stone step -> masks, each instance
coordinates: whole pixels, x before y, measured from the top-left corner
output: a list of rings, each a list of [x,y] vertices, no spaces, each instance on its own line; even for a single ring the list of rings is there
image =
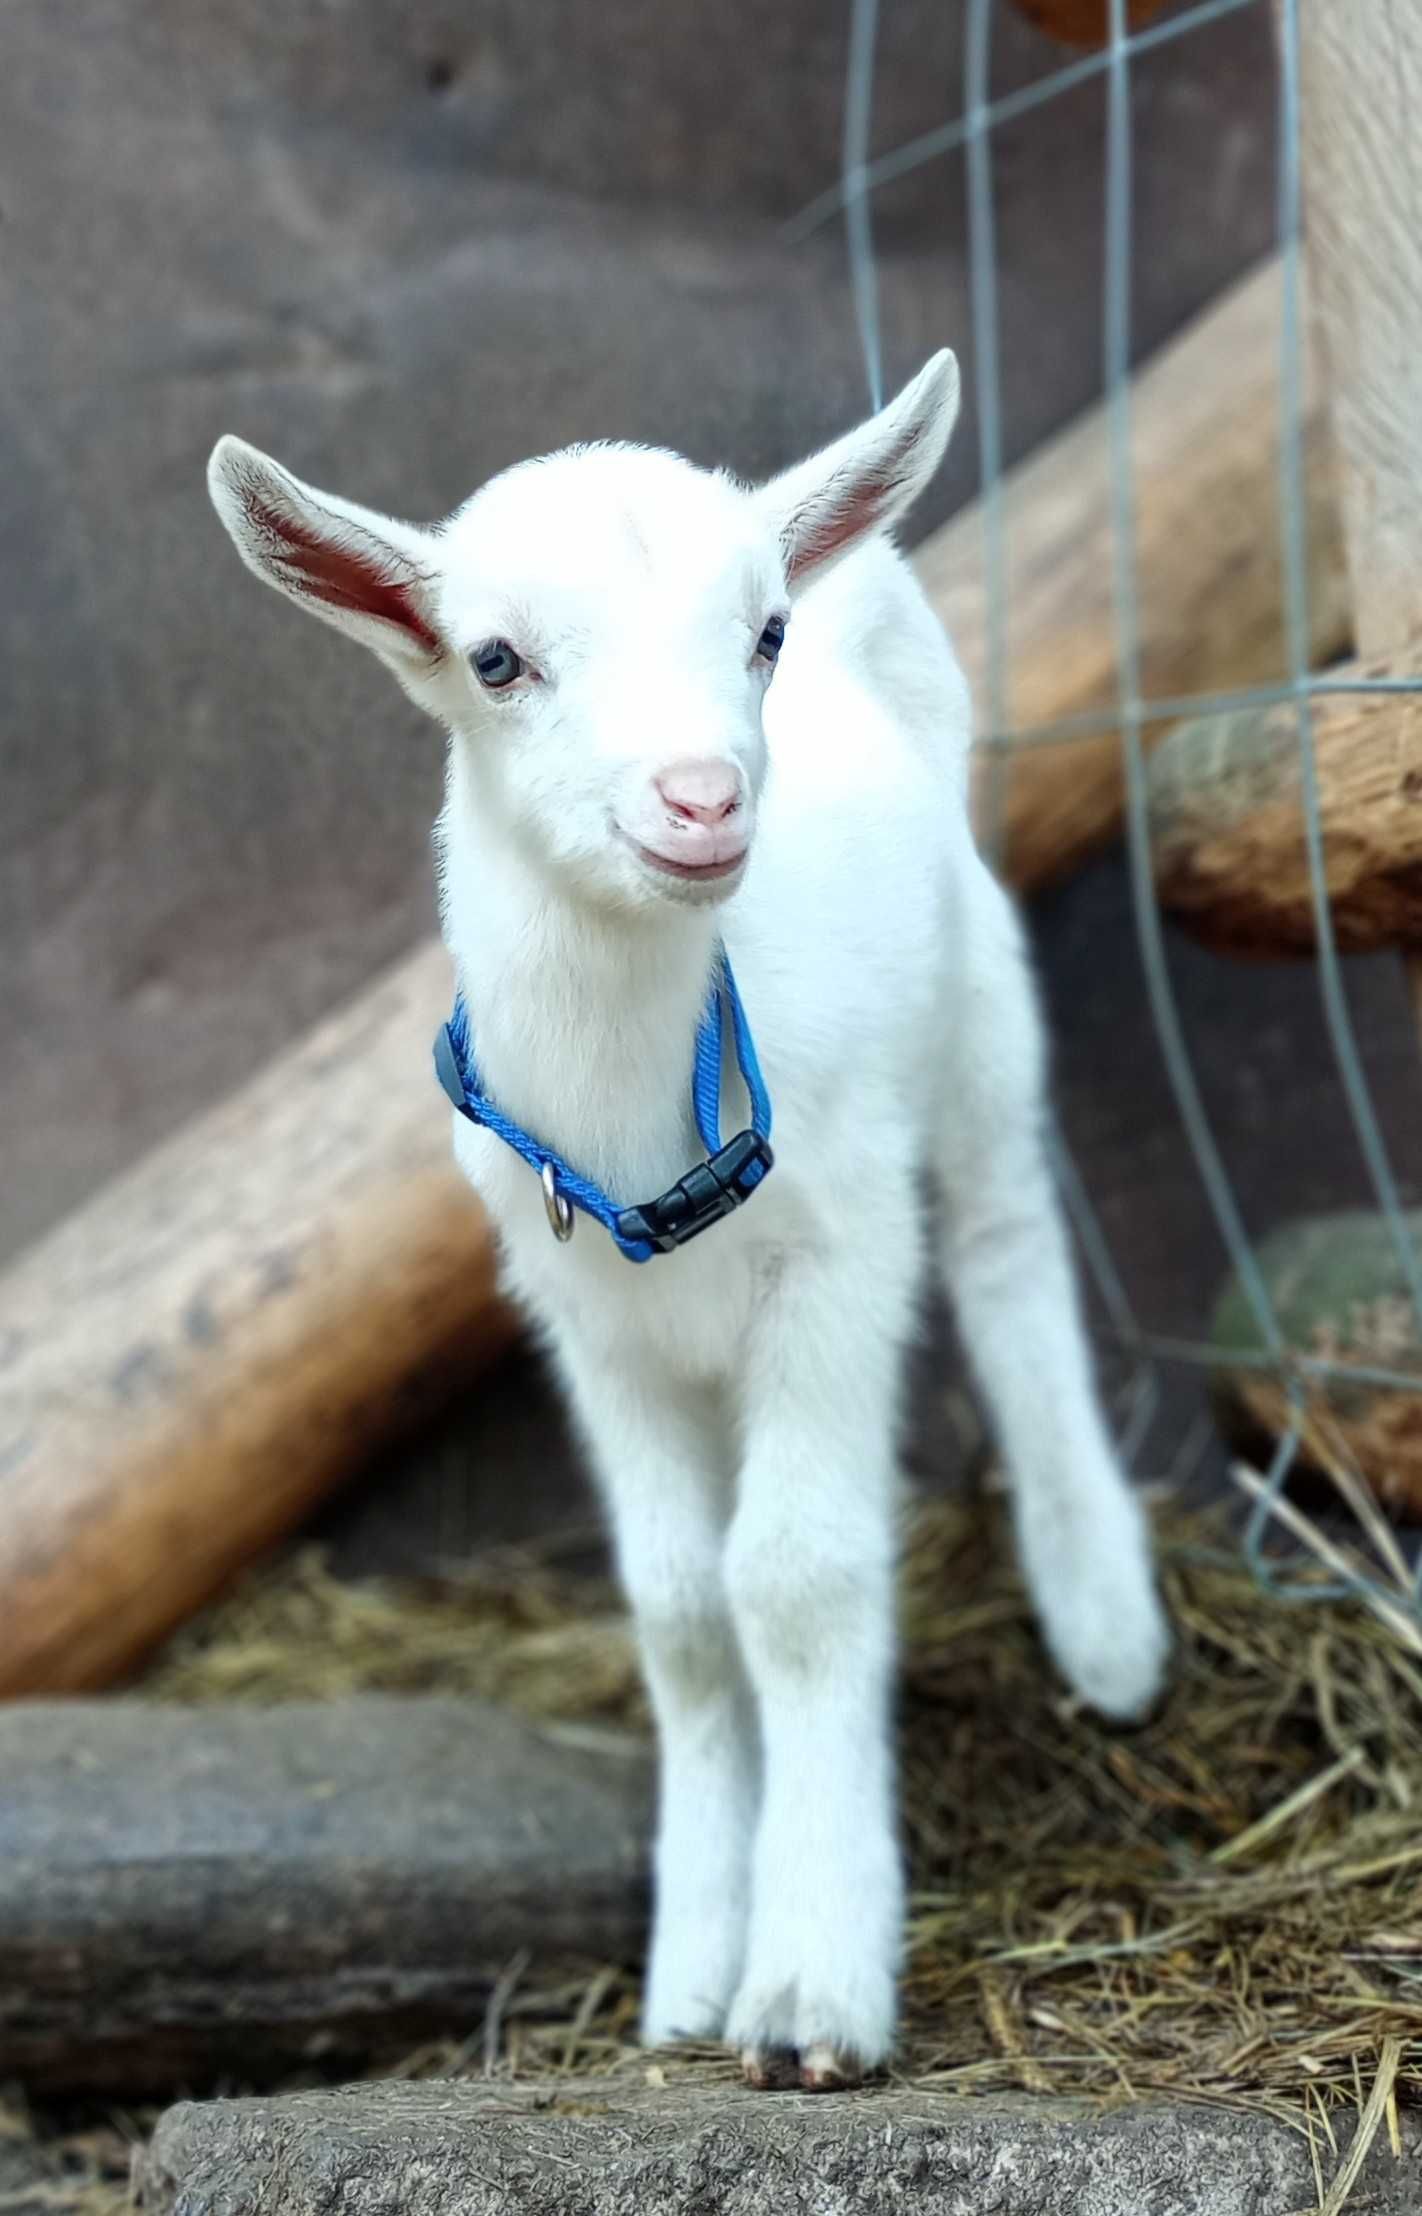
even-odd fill
[[[710,2216],[807,2211],[824,2216],[1172,2216],[1288,2216],[1318,2204],[1307,2140],[1278,2121],[1212,2107],[1148,2105],[1098,2113],[1078,2104],[1027,2097],[968,2098],[905,2088],[831,2096],[754,2094],[735,2084],[673,2084],[657,2088],[604,2080],[570,2080],[544,2086],[439,2082],[363,2085],[273,2099],[181,2104],[161,2118],[141,2175],[143,2204],[155,2216],[288,2216],[339,2209],[343,2216]],[[1372,2147],[1357,2189],[1358,2216],[1410,2216],[1422,2200],[1418,2131],[1409,2125],[1401,2161],[1392,2158],[1384,2131]]]

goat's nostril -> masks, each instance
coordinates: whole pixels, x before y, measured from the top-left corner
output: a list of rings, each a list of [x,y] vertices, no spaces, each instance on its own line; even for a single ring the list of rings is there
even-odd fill
[[[740,780],[734,765],[725,761],[709,759],[680,762],[667,767],[654,778],[654,786],[674,823],[716,826],[738,812],[743,804]]]

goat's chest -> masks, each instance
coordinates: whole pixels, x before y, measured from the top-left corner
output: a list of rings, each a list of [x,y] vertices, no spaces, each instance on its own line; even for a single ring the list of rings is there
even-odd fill
[[[686,1247],[639,1265],[626,1259],[600,1224],[579,1214],[571,1240],[559,1243],[550,1229],[539,1181],[531,1170],[488,1134],[463,1123],[456,1126],[455,1154],[494,1219],[501,1243],[503,1281],[520,1305],[554,1338],[572,1337],[610,1361],[642,1360],[689,1382],[717,1382],[735,1376],[757,1311],[778,1273],[800,1212],[788,1180],[771,1179],[742,1211],[715,1224]]]

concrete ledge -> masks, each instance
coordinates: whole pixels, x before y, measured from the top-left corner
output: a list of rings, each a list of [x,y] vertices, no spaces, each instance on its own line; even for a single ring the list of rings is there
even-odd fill
[[[1293,2216],[1318,2204],[1306,2142],[1284,2126],[1219,2109],[1152,2105],[1102,2114],[1072,2103],[1026,2098],[962,2098],[892,2089],[829,2097],[751,2094],[738,2086],[670,2085],[659,2090],[604,2080],[570,2080],[556,2088],[440,2083],[362,2085],[272,2099],[180,2104],[161,2118],[141,2179],[144,2206],[167,2216],[508,2216],[508,2212],[588,2216],[792,2216],[979,2216]],[[1422,2204],[1419,2132],[1409,2128],[1400,2161],[1380,2135],[1349,2202],[1349,2216],[1411,2216]]]

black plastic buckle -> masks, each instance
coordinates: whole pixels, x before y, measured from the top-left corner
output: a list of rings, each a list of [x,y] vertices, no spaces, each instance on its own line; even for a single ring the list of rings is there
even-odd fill
[[[646,1242],[664,1254],[680,1247],[738,1208],[758,1187],[773,1165],[774,1156],[767,1140],[749,1129],[733,1138],[706,1162],[697,1166],[654,1201],[621,1210],[616,1221],[619,1239]]]

